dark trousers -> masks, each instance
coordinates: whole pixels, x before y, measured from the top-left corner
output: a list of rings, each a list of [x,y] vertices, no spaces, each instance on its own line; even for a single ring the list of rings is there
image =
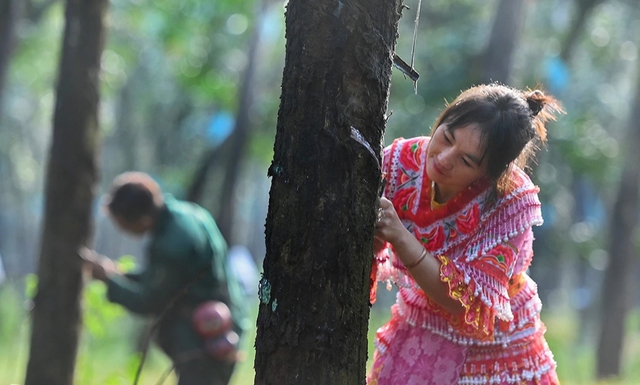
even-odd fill
[[[206,355],[202,355],[182,362],[176,362],[176,371],[179,378],[178,385],[227,385],[234,371],[235,363],[231,363],[215,360]]]
[[[158,332],[157,339],[160,346],[173,362],[176,373],[179,379],[178,385],[228,385],[235,367],[235,362],[228,362],[215,359],[204,351],[204,342],[192,325],[190,318],[182,316],[178,313],[168,314],[160,325]],[[242,336],[242,331],[238,329],[238,334]]]

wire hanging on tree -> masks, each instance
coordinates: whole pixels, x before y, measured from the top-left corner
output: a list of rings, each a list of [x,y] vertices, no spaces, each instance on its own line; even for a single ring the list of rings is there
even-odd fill
[[[394,53],[394,58],[393,65],[397,68],[407,76],[414,82],[414,91],[417,95],[417,82],[420,76],[418,72],[414,69],[415,55],[415,50],[417,39],[417,34],[421,9],[422,0],[418,0],[418,3],[416,15],[414,23],[414,30],[412,42],[411,57],[410,64],[407,64],[404,60]]]

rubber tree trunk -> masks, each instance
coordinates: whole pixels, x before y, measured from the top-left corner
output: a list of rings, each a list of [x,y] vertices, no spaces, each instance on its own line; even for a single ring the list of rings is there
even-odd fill
[[[601,326],[597,354],[597,377],[601,379],[620,375],[627,317],[633,305],[633,301],[637,288],[633,286],[634,282],[634,274],[637,257],[634,241],[634,236],[638,222],[638,208],[640,173],[640,153],[638,149],[640,145],[640,76],[638,76],[635,98],[630,117],[625,162],[619,183],[617,196],[613,208],[609,230],[609,263],[605,274],[601,304]],[[637,70],[640,75],[640,67]]]
[[[88,242],[92,220],[91,209],[97,177],[96,163],[99,138],[98,118],[100,60],[105,34],[103,21],[108,2],[104,0],[67,0],[65,13],[66,21],[58,81],[52,140],[48,164],[46,186],[44,224],[38,273],[39,281],[38,290],[34,302],[30,355],[26,375],[25,385],[72,385],[80,328],[80,297],[82,286],[81,261],[77,254],[77,249]]]
[[[510,84],[514,53],[520,34],[524,20],[524,0],[500,0],[495,16],[488,46],[485,53],[483,75],[482,81],[486,83],[496,81],[506,84]]]
[[[289,0],[286,12],[286,56],[273,160],[268,172],[272,179],[266,226],[266,254],[259,292],[260,301],[257,327],[255,369],[255,385],[319,384],[364,384],[368,344],[369,293],[375,216],[380,178],[379,160],[390,86],[392,61],[402,1],[372,0],[341,1],[337,0]]]

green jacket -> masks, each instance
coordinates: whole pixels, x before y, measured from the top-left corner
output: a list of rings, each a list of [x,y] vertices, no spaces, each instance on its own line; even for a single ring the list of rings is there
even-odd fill
[[[159,341],[164,350],[170,355],[202,347],[203,342],[192,325],[191,313],[198,304],[208,300],[217,300],[228,304],[234,319],[234,329],[240,334],[245,327],[246,313],[243,304],[240,285],[236,277],[230,273],[227,262],[227,245],[210,214],[198,205],[177,200],[169,196],[165,196],[165,205],[158,217],[147,250],[148,264],[144,270],[122,276],[114,276],[107,281],[109,300],[122,305],[133,312],[157,317],[163,314],[159,330]]]

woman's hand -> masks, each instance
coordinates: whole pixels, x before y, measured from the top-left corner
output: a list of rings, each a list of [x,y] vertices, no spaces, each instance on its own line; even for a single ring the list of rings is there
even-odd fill
[[[412,236],[406,229],[400,220],[391,201],[384,197],[381,197],[379,201],[379,209],[378,209],[375,235],[376,239],[394,244],[403,237],[407,235]],[[374,238],[374,246],[376,241]]]

